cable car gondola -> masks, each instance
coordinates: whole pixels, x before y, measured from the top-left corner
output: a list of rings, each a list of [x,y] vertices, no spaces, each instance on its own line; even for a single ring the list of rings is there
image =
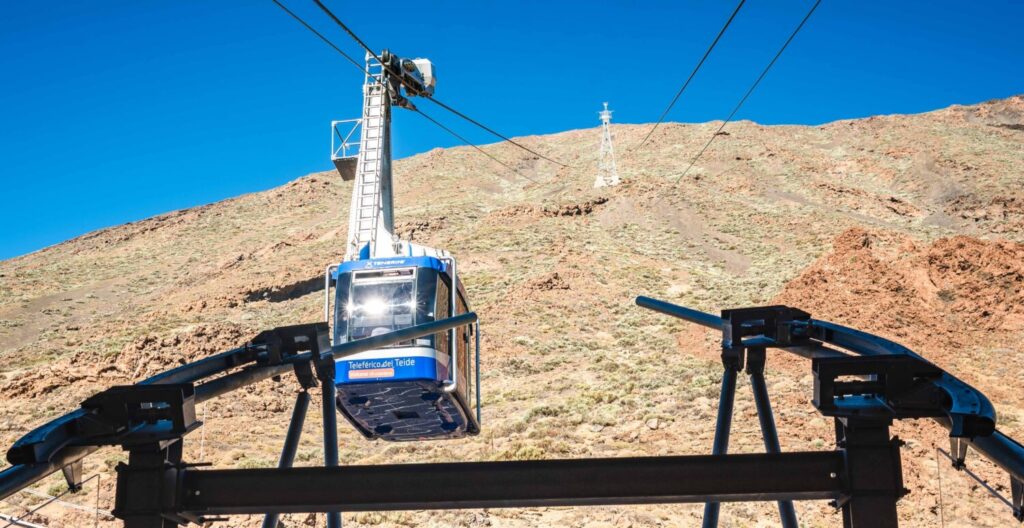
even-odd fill
[[[436,70],[428,59],[403,59],[385,50],[379,55],[367,53],[362,115],[360,119],[332,122],[332,160],[344,180],[353,180],[346,260],[328,268],[324,317],[333,322],[332,340],[335,345],[469,312],[466,294],[456,272],[456,261],[448,252],[400,240],[394,229],[390,131],[392,106],[415,109],[409,97],[433,95]],[[336,404],[338,409],[366,438],[399,441],[456,438],[479,433],[479,325],[474,325],[347,357],[335,363]],[[358,145],[350,140],[360,131]],[[338,126],[353,126],[345,133]]]
[[[476,324],[352,356],[335,363],[338,410],[367,438],[397,441],[456,438],[479,433],[479,328]],[[348,261],[328,269],[329,285],[334,287],[334,303],[331,311],[329,288],[327,303],[333,319],[332,341],[335,345],[469,312],[464,289],[458,278],[454,259],[450,257],[416,256]]]

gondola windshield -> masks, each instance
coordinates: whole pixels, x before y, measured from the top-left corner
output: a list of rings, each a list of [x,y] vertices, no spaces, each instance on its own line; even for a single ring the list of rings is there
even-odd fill
[[[414,283],[407,279],[402,281],[366,283],[357,282],[353,285],[350,301],[347,307],[349,314],[349,339],[354,340],[379,335],[414,325],[415,304]]]

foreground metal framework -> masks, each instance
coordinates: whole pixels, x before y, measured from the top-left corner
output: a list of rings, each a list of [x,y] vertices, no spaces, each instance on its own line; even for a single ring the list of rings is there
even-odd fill
[[[129,528],[168,528],[234,514],[266,514],[265,527],[274,527],[281,513],[357,511],[705,502],[705,526],[716,526],[720,502],[778,501],[782,526],[796,526],[793,500],[830,500],[841,510],[845,527],[888,527],[898,525],[896,503],[904,493],[899,448],[902,442],[888,434],[892,420],[931,417],[949,428],[954,466],[962,467],[969,446],[1010,474],[1014,517],[1024,519],[1021,504],[1024,475],[1024,447],[995,429],[995,410],[984,395],[898,344],[856,330],[813,319],[804,312],[783,306],[727,310],[719,317],[640,296],[638,305],[722,331],[722,390],[712,455],[559,460],[291,468],[309,401],[308,389],[319,381],[325,387],[325,425],[330,426],[334,359],[476,322],[472,313],[328,348],[325,323],[284,327],[265,332],[243,347],[165,372],[135,385],[111,388],[84,401],[82,408],[28,433],[7,452],[13,466],[0,473],[0,499],[61,470],[72,487],[81,484],[81,459],[101,446],[118,444],[129,453],[128,463],[119,466],[115,514]],[[200,426],[194,405],[264,379],[293,372],[303,390],[298,394],[278,469],[215,470],[182,461],[183,437]],[[810,358],[815,378],[814,406],[835,420],[837,450],[781,453],[764,378],[765,351],[772,347]],[[727,454],[736,378],[744,369],[750,377],[766,450],[764,454]],[[324,441],[336,443],[335,431],[328,431]]]

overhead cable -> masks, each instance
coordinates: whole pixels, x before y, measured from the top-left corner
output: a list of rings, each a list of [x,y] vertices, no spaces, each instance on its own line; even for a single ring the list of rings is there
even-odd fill
[[[469,122],[495,136],[523,150],[550,162],[563,167],[568,167],[568,165],[553,159],[519,143],[472,118],[428,94],[419,94],[444,109]],[[380,56],[369,46],[347,25],[342,21],[325,5],[319,0],[312,0],[326,14],[359,45],[376,60],[397,80],[404,83],[403,76],[381,60]],[[415,87],[411,88],[418,91]]]
[[[275,4],[310,31],[331,47],[346,59],[366,74],[370,76],[369,72],[361,62],[357,61],[320,33],[299,16],[290,10],[278,0],[272,0]]]
[[[343,51],[329,39],[319,32],[308,23],[284,5],[279,0],[272,0],[276,5],[301,24],[307,29],[340,54],[369,77],[371,74],[362,63],[358,62]],[[540,184],[536,180],[516,170],[476,145],[470,142],[460,135],[424,113],[418,109],[413,109],[418,113],[430,121],[434,124],[478,151],[507,168],[516,174],[532,182]],[[341,139],[340,133],[335,129],[335,133]],[[361,40],[356,40],[361,43]]]
[[[705,52],[688,77],[661,115],[658,120],[644,138],[634,149],[638,149],[643,146],[663,121],[702,66],[725,32],[731,24],[745,2],[745,0],[740,0],[733,12]]]
[[[820,4],[822,0],[817,0],[811,8],[779,50],[733,109],[727,118],[718,128],[703,147],[691,161],[689,165],[683,173],[675,180],[674,184],[677,184],[686,175],[723,129],[733,118],[741,107],[765,77],[769,71],[802,28]]]
[[[426,119],[466,144],[517,175],[522,177],[535,183],[540,184],[538,181],[523,174],[517,170],[471,142],[448,127],[444,125],[425,113],[417,107],[414,111]]]

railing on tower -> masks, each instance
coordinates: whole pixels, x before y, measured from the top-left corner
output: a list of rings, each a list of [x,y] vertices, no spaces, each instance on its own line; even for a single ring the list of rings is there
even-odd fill
[[[358,132],[363,120],[359,118],[331,122],[331,159],[343,180],[348,181],[354,179],[360,144]]]

